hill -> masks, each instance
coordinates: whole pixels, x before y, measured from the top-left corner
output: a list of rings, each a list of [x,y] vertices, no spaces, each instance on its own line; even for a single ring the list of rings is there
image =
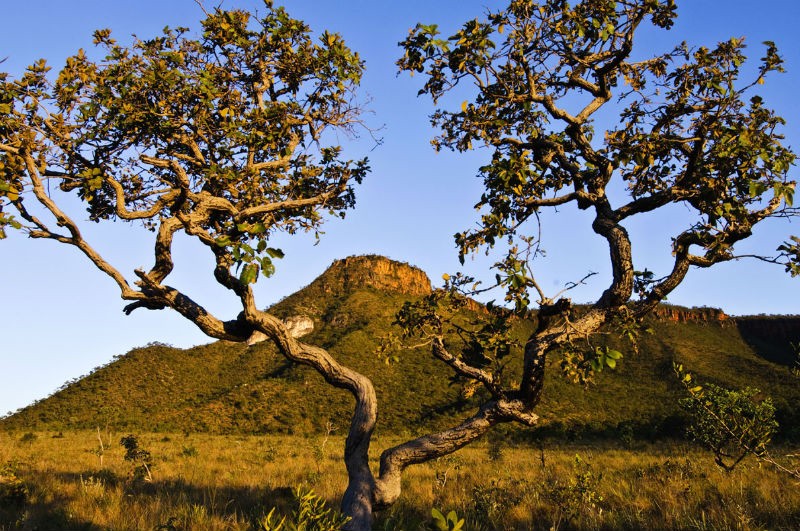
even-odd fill
[[[117,430],[228,433],[310,433],[324,430],[330,424],[344,430],[351,413],[351,399],[345,392],[330,388],[315,371],[285,361],[267,341],[250,346],[221,341],[184,350],[154,343],[131,351],[89,375],[69,383],[50,396],[0,421],[0,427],[9,430],[60,430],[108,426]],[[679,360],[703,380],[733,387],[754,386],[774,398],[786,436],[800,438],[800,381],[786,365],[793,360],[790,342],[800,341],[800,317],[769,317],[731,318],[718,310],[663,306],[648,323],[654,333],[642,336],[638,355],[625,346],[626,356],[616,371],[602,373],[596,385],[585,389],[562,380],[554,359],[540,409],[542,434],[571,438],[592,435],[662,436],[677,433],[683,420],[676,402],[682,392],[671,370],[672,360]],[[449,385],[449,371],[423,348],[404,352],[399,362],[388,366],[375,352],[403,302],[429,293],[432,285],[424,272],[412,266],[375,255],[336,260],[316,281],[272,307],[283,318],[300,315],[313,319],[314,329],[304,340],[327,348],[339,359],[373,378],[379,397],[379,431],[383,433],[417,432],[451,424],[455,415],[474,408],[474,399],[463,399],[457,386]],[[515,331],[521,339],[531,330],[532,322],[519,322]]]

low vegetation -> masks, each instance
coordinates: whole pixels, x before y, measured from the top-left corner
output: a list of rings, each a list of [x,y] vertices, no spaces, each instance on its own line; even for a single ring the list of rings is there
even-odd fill
[[[73,530],[171,530],[194,531],[271,529],[286,517],[283,529],[289,529],[300,513],[316,510],[316,521],[336,521],[335,510],[345,480],[339,455],[342,441],[336,436],[325,445],[325,437],[249,436],[220,436],[197,434],[135,434],[138,448],[150,451],[154,467],[152,481],[139,481],[131,472],[131,462],[125,459],[127,450],[119,442],[124,433],[103,433],[106,455],[101,467],[96,454],[97,432],[62,433],[40,432],[35,440],[23,442],[24,433],[0,433],[0,530],[24,529]],[[615,529],[790,530],[800,528],[800,489],[774,470],[747,459],[731,473],[717,467],[708,453],[684,444],[636,444],[628,448],[609,443],[598,445],[569,444],[532,446],[502,444],[498,453],[495,440],[463,449],[457,453],[410,470],[401,499],[391,509],[379,514],[374,529],[411,531],[437,525],[432,508],[446,518],[454,510],[455,522],[464,519],[463,530],[578,530]],[[781,448],[781,455],[793,453],[790,448]]]

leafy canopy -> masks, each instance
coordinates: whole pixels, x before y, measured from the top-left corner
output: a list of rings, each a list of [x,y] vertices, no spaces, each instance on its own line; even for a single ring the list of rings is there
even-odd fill
[[[494,266],[495,282],[488,286],[449,284],[462,296],[498,289],[513,314],[523,315],[538,304],[539,328],[526,344],[526,366],[520,391],[535,403],[544,353],[562,347],[566,355],[563,372],[577,381],[584,381],[589,373],[617,365],[622,353],[585,342],[603,323],[622,321],[625,335],[635,335],[636,322],[680,284],[691,267],[705,267],[745,257],[734,246],[751,235],[755,225],[768,218],[797,216],[793,201],[795,185],[789,174],[797,158],[780,133],[784,122],[756,92],[771,74],[783,72],[783,62],[774,43],[766,41],[764,54],[754,67],[746,63],[744,38],[733,38],[710,47],[681,44],[661,54],[634,52],[634,35],[645,24],[668,31],[677,16],[676,0],[511,0],[506,6],[464,23],[452,36],[442,37],[436,24],[418,24],[400,44],[405,52],[398,62],[400,70],[424,76],[419,94],[429,96],[438,107],[431,119],[440,132],[432,141],[435,148],[463,152],[480,148],[488,149],[492,158],[479,169],[485,190],[476,205],[481,217],[475,227],[455,235],[460,256],[505,245],[506,253]],[[536,261],[542,259],[540,212],[570,204],[593,213],[592,229],[607,242],[613,278],[599,299],[583,312],[572,312],[570,300],[545,292],[535,278]],[[634,266],[632,243],[625,226],[634,220],[671,205],[680,205],[692,218],[672,238],[673,265],[661,276]],[[780,246],[774,255],[754,258],[783,264],[792,275],[798,273],[798,243],[793,239]],[[419,324],[446,322],[445,297],[436,308],[420,308]],[[427,330],[405,321],[406,331]],[[479,379],[491,389],[489,374]]]
[[[486,190],[477,206],[483,213],[479,228],[458,235],[461,255],[514,233],[541,208],[575,202],[581,208],[604,209],[604,216],[615,222],[674,203],[688,204],[697,215],[697,222],[677,237],[676,246],[696,245],[708,262],[729,258],[733,244],[747,236],[755,223],[779,211],[778,205],[792,206],[794,185],[787,175],[796,155],[782,143],[778,130],[784,123],[753,91],[770,73],[784,70],[775,45],[769,41],[754,77],[743,80],[744,40],[733,38],[712,48],[691,48],[684,43],[666,53],[637,61],[632,56],[634,31],[646,19],[659,28],[670,29],[677,11],[674,0],[597,0],[578,2],[514,0],[505,9],[471,21],[446,40],[439,37],[437,25],[418,25],[402,43],[406,51],[399,68],[427,76],[421,92],[438,101],[464,83],[472,83],[474,96],[455,109],[441,108],[431,117],[442,133],[434,140],[434,147],[465,151],[479,144],[493,149],[492,161],[480,169]],[[613,107],[620,120],[603,133],[594,130],[596,116],[603,107]],[[605,191],[616,179],[623,183],[631,200],[614,207]]]
[[[203,20],[201,37],[194,39],[186,28],[167,28],[153,39],[135,39],[130,47],[115,42],[109,29],[96,31],[93,39],[104,57],[96,62],[82,49],[53,77],[45,60],[36,61],[18,80],[0,72],[0,238],[4,228],[19,229],[36,238],[51,238],[83,247],[77,228],[57,205],[49,183],[78,196],[94,221],[117,219],[136,221],[157,232],[156,263],[146,282],[157,286],[172,268],[169,250],[173,233],[181,230],[198,238],[217,255],[218,278],[230,287],[255,282],[259,271],[268,276],[275,270],[271,260],[283,255],[266,244],[272,232],[318,231],[325,214],[341,215],[354,204],[353,183],[359,183],[368,171],[367,160],[343,160],[340,146],[331,142],[331,130],[355,134],[362,110],[354,95],[364,68],[362,60],[346,46],[339,35],[326,32],[314,39],[308,26],[265,0],[266,14],[258,19],[243,11],[216,10]],[[44,208],[68,231],[58,233],[38,213]],[[228,277],[233,266],[242,269],[238,278]]]

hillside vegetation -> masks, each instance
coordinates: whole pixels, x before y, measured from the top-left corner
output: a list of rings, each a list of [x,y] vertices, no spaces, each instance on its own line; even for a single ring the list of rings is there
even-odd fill
[[[267,341],[249,346],[222,341],[183,350],[158,343],[135,349],[48,397],[0,421],[5,430],[64,430],[109,427],[117,430],[254,434],[308,434],[346,426],[352,407],[349,394],[329,387],[315,371],[285,361]],[[671,369],[674,359],[686,365],[701,380],[732,387],[754,386],[774,399],[785,437],[800,439],[800,379],[789,370],[790,341],[797,341],[800,320],[793,318],[732,319],[716,310],[665,307],[648,324],[654,333],[642,335],[638,354],[611,334],[609,341],[626,354],[616,370],[600,374],[596,384],[586,389],[561,379],[556,359],[549,373],[540,413],[542,419],[539,435],[573,438],[592,436],[652,437],[682,434],[683,417],[677,403],[682,390]],[[280,316],[304,315],[313,319],[316,329],[303,340],[327,348],[342,361],[374,379],[379,399],[379,431],[386,434],[411,433],[452,424],[457,415],[474,407],[473,399],[462,398],[460,386],[452,384],[447,368],[432,358],[426,349],[403,351],[397,362],[389,364],[376,352],[402,303],[431,291],[428,277],[417,268],[377,256],[340,259],[311,284],[277,304],[273,310]],[[520,340],[532,330],[532,322],[519,322],[516,326]]]

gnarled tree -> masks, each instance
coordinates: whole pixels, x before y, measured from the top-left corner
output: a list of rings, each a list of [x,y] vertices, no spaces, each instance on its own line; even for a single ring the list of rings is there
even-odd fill
[[[749,236],[754,225],[770,217],[794,215],[790,205],[794,184],[786,177],[795,157],[775,132],[783,122],[756,97],[744,100],[748,92],[782,64],[771,44],[752,82],[740,85],[743,43],[734,39],[711,50],[680,48],[640,62],[631,59],[634,34],[642,22],[669,29],[676,12],[672,0],[587,0],[572,7],[562,1],[513,1],[507,8],[467,23],[454,37],[439,39],[434,26],[419,26],[406,38],[400,68],[425,74],[423,92],[438,100],[454,87],[471,83],[475,96],[455,110],[438,110],[433,121],[443,129],[436,145],[463,151],[482,144],[494,150],[493,160],[482,169],[486,191],[479,203],[484,212],[478,228],[456,237],[462,255],[507,239],[521,239],[498,264],[497,289],[504,290],[511,309],[491,307],[483,324],[464,324],[454,310],[468,303],[470,279],[457,275],[420,303],[406,305],[397,318],[407,336],[423,336],[437,358],[486,399],[476,413],[451,429],[418,438],[383,451],[377,476],[370,468],[368,452],[377,417],[376,395],[370,379],[338,363],[326,350],[299,341],[279,318],[257,308],[252,289],[260,273],[269,277],[280,251],[268,245],[275,231],[317,230],[327,214],[341,215],[354,204],[353,185],[368,173],[367,161],[344,161],[328,133],[359,127],[361,109],[354,98],[363,65],[337,35],[324,33],[315,44],[307,27],[266,0],[267,14],[256,21],[243,12],[217,10],[204,20],[202,39],[192,40],[180,28],[123,48],[104,30],[94,35],[108,55],[97,63],[80,51],[51,82],[45,62],[34,64],[19,80],[0,73],[0,229],[17,228],[32,237],[72,245],[118,284],[128,313],[138,308],[172,308],[213,338],[244,342],[256,331],[265,334],[288,359],[314,367],[332,385],[350,391],[356,403],[344,453],[349,480],[342,504],[352,530],[370,530],[374,511],[398,500],[404,468],[453,452],[505,421],[534,425],[548,354],[564,351],[564,368],[581,379],[619,359],[617,351],[573,348],[576,338],[589,338],[612,319],[634,320],[646,314],[681,282],[691,266],[707,267],[737,258],[733,245]],[[536,240],[524,234],[541,210],[569,203],[594,212],[593,230],[608,242],[613,272],[612,284],[588,310],[576,313],[566,298],[548,297],[536,282],[529,259],[537,256]],[[70,193],[86,204],[91,219],[141,222],[154,233],[154,264],[149,270],[136,270],[133,283],[93,248],[61,205]],[[198,239],[215,258],[214,278],[241,300],[242,313],[226,321],[214,316],[183,293],[165,283],[173,268],[172,241],[179,231]],[[676,202],[691,207],[698,221],[674,237],[672,270],[661,279],[635,273],[625,221]],[[524,316],[537,305],[537,329],[524,346],[522,378],[516,383],[503,372],[505,358],[516,351],[507,331],[512,313]],[[620,124],[600,136],[592,130],[593,115],[608,105],[619,105]],[[628,199],[615,205],[606,193],[615,181],[627,185]],[[797,242],[785,244],[775,262],[798,257]],[[456,351],[446,338],[454,329],[471,347]]]
[[[283,321],[257,308],[252,287],[261,274],[269,278],[282,251],[268,246],[275,232],[317,231],[327,216],[343,216],[354,204],[354,187],[370,171],[366,160],[344,160],[335,134],[350,134],[362,126],[363,109],[355,95],[363,70],[363,60],[346,46],[339,35],[325,32],[314,40],[310,28],[265,0],[266,14],[256,21],[248,12],[215,10],[204,19],[201,39],[192,39],[185,28],[169,29],[151,40],[136,39],[130,47],[120,46],[106,29],[95,32],[95,44],[104,51],[104,58],[95,62],[82,50],[66,60],[66,66],[53,77],[44,59],[33,65],[18,79],[0,72],[0,238],[10,229],[20,230],[31,238],[51,240],[75,247],[118,285],[128,313],[140,308],[176,310],[212,338],[243,342],[256,332],[264,333],[292,360],[316,367],[332,385],[374,395],[363,377],[338,364],[324,351],[297,341]],[[242,312],[225,320],[213,315],[186,294],[165,283],[173,269],[172,243],[179,232],[197,239],[214,258],[213,278],[240,299]],[[153,265],[129,278],[112,264],[83,236],[79,222],[67,212],[77,202],[84,204],[92,222],[117,220],[140,223],[153,232]],[[355,488],[362,489],[366,451],[359,432],[354,432],[347,445],[348,468],[353,479],[345,499],[352,500]],[[370,426],[374,419],[374,401],[357,408],[357,426]]]
[[[442,39],[436,25],[417,25],[403,42],[404,56],[397,62],[401,70],[422,74],[424,84],[418,94],[427,95],[440,107],[431,117],[439,132],[433,147],[463,152],[479,147],[490,150],[492,160],[479,169],[486,189],[475,207],[482,213],[476,228],[455,235],[460,257],[502,246],[493,285],[485,286],[464,275],[445,276],[446,288],[415,304],[407,304],[398,318],[405,335],[429,341],[433,355],[449,365],[465,385],[481,389],[486,399],[479,411],[456,428],[383,453],[380,479],[409,464],[458,448],[505,421],[535,422],[547,365],[557,356],[565,376],[583,382],[605,367],[615,368],[623,353],[600,346],[596,336],[608,326],[617,326],[623,335],[635,338],[639,321],[675,290],[693,267],[705,268],[747,257],[780,264],[795,276],[798,272],[798,239],[793,237],[768,257],[737,254],[735,245],[751,236],[754,227],[769,218],[798,216],[792,202],[795,184],[788,176],[796,158],[779,133],[784,122],[754,92],[770,74],[782,71],[782,59],[771,41],[757,66],[746,70],[743,39],[731,39],[712,48],[691,48],[684,43],[663,54],[648,57],[634,54],[634,36],[643,24],[669,30],[678,12],[675,0],[584,0],[571,4],[562,0],[511,0],[508,7],[465,23],[455,35]],[[534,274],[541,253],[542,211],[570,205],[592,213],[591,229],[608,244],[611,282],[594,303],[577,309],[566,296],[547,294]],[[659,278],[646,269],[636,270],[627,225],[669,205],[679,205],[694,218],[672,237],[672,266]],[[536,329],[521,348],[522,372],[517,382],[503,371],[512,345],[506,321],[513,316],[530,317],[535,309]],[[467,328],[453,311],[470,295],[495,290],[501,292],[508,309],[492,306],[482,325]],[[454,331],[477,347],[479,355],[458,353],[446,339]]]

